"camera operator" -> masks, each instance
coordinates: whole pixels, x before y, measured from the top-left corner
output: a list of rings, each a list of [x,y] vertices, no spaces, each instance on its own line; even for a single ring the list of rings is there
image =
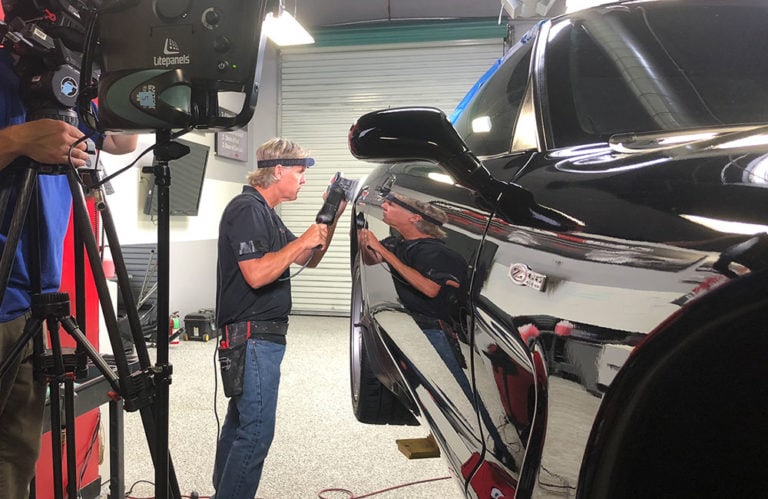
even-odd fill
[[[0,253],[4,248],[19,188],[15,179],[17,171],[33,162],[46,164],[71,164],[76,167],[85,166],[88,157],[85,142],[70,148],[84,133],[77,128],[61,120],[43,119],[26,122],[26,110],[20,95],[20,81],[14,70],[16,56],[9,47],[0,47],[0,200],[6,200],[0,206]],[[42,175],[38,176],[39,202],[39,220],[36,228],[25,224],[15,255],[8,283],[0,283],[6,289],[0,308],[0,361],[4,361],[21,336],[30,313],[31,294],[38,286],[30,280],[35,271],[29,267],[31,259],[30,232],[37,229],[39,235],[41,292],[56,292],[60,285],[64,237],[68,226],[71,201],[71,195],[66,175]],[[0,497],[16,498],[27,497],[29,484],[34,475],[36,462],[39,454],[45,399],[45,380],[36,380],[33,374],[33,342],[29,341],[0,382]],[[136,135],[117,136],[110,135],[104,140],[103,151],[121,154],[134,150],[138,139]]]
[[[219,227],[216,323],[224,340],[229,341],[235,335],[248,339],[244,346],[244,365],[240,394],[232,394],[217,447],[213,476],[213,483],[218,499],[252,499],[256,494],[265,460],[274,435],[276,410],[281,363],[285,350],[288,316],[291,309],[291,293],[289,267],[292,263],[314,267],[320,262],[331,241],[338,217],[347,204],[344,200],[339,204],[333,223],[314,223],[300,236],[295,236],[283,223],[273,208],[285,201],[294,201],[305,181],[305,170],[315,163],[302,148],[290,140],[275,138],[261,145],[256,152],[257,169],[248,175],[249,185],[225,207]]]

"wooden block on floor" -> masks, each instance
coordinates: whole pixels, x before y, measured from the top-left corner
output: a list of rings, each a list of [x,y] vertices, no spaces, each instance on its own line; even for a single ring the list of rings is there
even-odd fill
[[[440,450],[431,434],[428,436],[423,438],[407,439],[400,439],[396,440],[399,450],[409,459],[413,459],[432,458],[440,456]]]

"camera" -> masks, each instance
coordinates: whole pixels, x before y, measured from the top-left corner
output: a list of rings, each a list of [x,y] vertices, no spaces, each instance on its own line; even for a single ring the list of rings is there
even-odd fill
[[[80,91],[80,74],[85,28],[80,10],[71,3],[58,0],[5,0],[3,4],[6,17],[5,22],[0,23],[0,39],[3,45],[10,46],[19,57],[15,69],[21,81],[22,98],[28,110],[28,120],[47,118],[63,120],[76,126],[79,118],[74,110]]]

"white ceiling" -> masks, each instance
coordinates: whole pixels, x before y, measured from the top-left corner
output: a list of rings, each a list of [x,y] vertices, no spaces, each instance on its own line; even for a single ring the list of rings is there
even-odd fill
[[[498,18],[501,10],[501,0],[284,0],[285,9],[291,13],[308,29],[326,26],[408,20],[474,18]],[[520,0],[521,4],[529,5],[535,10],[535,4],[553,4],[548,13],[551,16],[561,9],[560,4],[564,5],[564,0]],[[504,19],[508,18],[505,13]]]

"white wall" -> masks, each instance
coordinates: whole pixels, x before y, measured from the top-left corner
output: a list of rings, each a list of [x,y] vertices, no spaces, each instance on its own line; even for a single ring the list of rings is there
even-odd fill
[[[241,191],[247,173],[255,166],[254,153],[257,146],[277,134],[277,52],[270,42],[265,57],[258,100],[254,116],[248,125],[249,163],[222,158],[214,154],[214,132],[191,132],[182,138],[211,146],[198,214],[194,217],[171,216],[170,221],[170,311],[181,311],[182,317],[201,308],[215,307],[216,265],[216,243],[219,219],[224,208],[231,198]],[[152,164],[151,152],[141,159],[137,166],[128,170],[111,181],[114,192],[107,199],[121,245],[153,243],[157,241],[157,225],[151,216],[143,213],[144,200],[149,183],[155,182],[152,174],[142,174],[141,167]],[[113,174],[128,164],[156,141],[153,134],[140,135],[139,145],[135,153],[114,157],[103,152],[102,161],[108,174]]]

